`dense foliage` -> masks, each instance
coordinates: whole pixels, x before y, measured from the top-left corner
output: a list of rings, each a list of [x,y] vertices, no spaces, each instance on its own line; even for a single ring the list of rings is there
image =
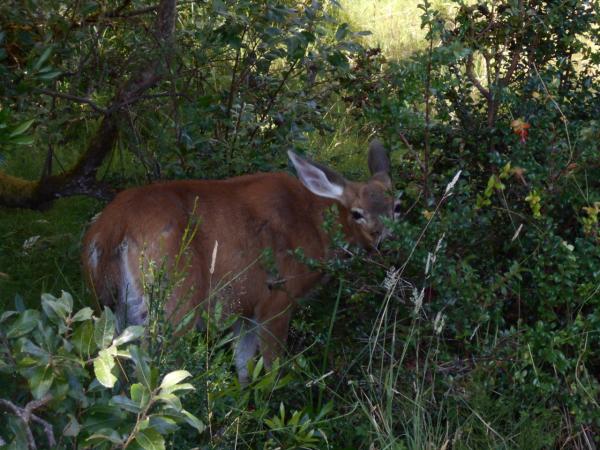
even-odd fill
[[[346,248],[354,256],[329,262],[306,261],[331,275],[332,281],[301,307],[294,322],[289,355],[276,370],[266,373],[259,359],[252,369],[252,383],[242,388],[234,378],[228,321],[175,339],[156,315],[149,344],[132,345],[140,330],[115,338],[108,309],[95,319],[88,308],[76,314],[69,296],[43,296],[41,310],[32,309],[40,293],[28,280],[2,285],[4,275],[19,278],[9,267],[0,266],[0,293],[5,306],[17,295],[17,312],[6,312],[0,320],[2,366],[0,437],[15,448],[26,445],[28,429],[40,449],[47,440],[44,422],[52,427],[59,447],[148,448],[252,448],[594,448],[600,436],[600,38],[598,2],[575,0],[448,1],[440,11],[426,1],[420,7],[428,44],[401,61],[388,60],[377,48],[365,48],[336,6],[317,2],[228,0],[180,2],[174,36],[156,39],[157,5],[142,1],[71,2],[30,0],[19,6],[0,4],[0,199],[9,196],[27,181],[65,172],[89,156],[96,142],[106,143],[108,151],[99,178],[114,187],[161,178],[226,176],[285,167],[285,149],[316,150],[315,158],[334,160],[349,175],[361,174],[355,154],[375,133],[383,138],[392,155],[394,179],[406,212],[393,227],[396,235],[375,254]],[[6,230],[0,261],[7,263],[18,255],[42,259],[61,250],[39,239],[22,243]],[[121,94],[150,66],[156,81],[125,102]],[[162,391],[166,382],[181,381],[190,373],[183,398]],[[106,134],[106,124],[117,114],[118,134]],[[42,422],[20,418],[29,404]],[[79,274],[71,266],[65,280],[78,287]],[[79,228],[89,219],[89,205],[80,211]],[[112,420],[100,433],[98,413]],[[335,211],[325,225],[336,235]],[[3,221],[16,216],[14,211],[2,209]],[[77,250],[59,256],[77,261]]]

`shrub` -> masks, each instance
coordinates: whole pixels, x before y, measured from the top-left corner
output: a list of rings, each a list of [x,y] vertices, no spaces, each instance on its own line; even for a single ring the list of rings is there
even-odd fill
[[[9,413],[2,416],[2,437],[10,448],[95,448],[104,449],[134,447],[148,449],[165,448],[165,437],[176,431],[181,423],[186,423],[202,433],[205,427],[202,422],[183,408],[180,397],[195,388],[188,383],[182,382],[191,375],[186,370],[176,370],[161,376],[159,369],[150,365],[145,350],[133,343],[144,334],[142,327],[132,326],[115,336],[115,319],[110,309],[105,309],[100,317],[94,317],[91,308],[86,307],[74,312],[71,294],[63,292],[59,299],[45,293],[42,297],[42,311],[19,308],[15,311],[5,311],[0,318],[2,360],[0,371],[4,388],[0,405]]]

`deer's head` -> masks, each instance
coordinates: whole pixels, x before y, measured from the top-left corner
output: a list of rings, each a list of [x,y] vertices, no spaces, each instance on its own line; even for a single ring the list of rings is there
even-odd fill
[[[288,154],[294,166],[303,185],[315,195],[336,200],[342,205],[340,220],[346,225],[350,231],[349,239],[366,247],[377,247],[381,241],[390,235],[390,231],[384,224],[384,218],[396,219],[401,213],[399,200],[395,198],[390,177],[390,162],[385,149],[377,139],[370,144],[368,161],[371,177],[367,182],[354,182],[346,180],[342,175],[323,165],[301,157],[289,150]]]

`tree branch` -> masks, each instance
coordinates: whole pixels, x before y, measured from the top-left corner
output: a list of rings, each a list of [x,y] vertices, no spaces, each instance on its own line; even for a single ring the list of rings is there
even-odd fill
[[[9,410],[23,422],[25,426],[25,431],[29,449],[33,450],[37,449],[36,443],[31,430],[31,421],[35,422],[43,427],[50,448],[56,446],[56,442],[52,427],[50,424],[33,413],[37,409],[43,406],[53,399],[50,395],[47,395],[41,399],[31,401],[23,408],[19,407],[8,400],[0,399],[0,406],[3,406]]]
[[[511,53],[511,61],[509,66],[505,74],[505,76],[500,79],[499,83],[501,87],[507,86],[510,82],[519,62],[521,52],[517,49],[514,49]]]
[[[35,90],[35,92],[53,97],[54,98],[62,98],[74,101],[75,102],[88,105],[95,111],[103,114],[107,114],[107,109],[101,107],[91,100],[85,97],[81,97],[65,93],[58,92],[46,89],[40,88]]]
[[[162,77],[163,58],[159,56],[144,66],[136,73],[118,90],[109,107],[103,108],[95,104],[89,99],[46,90],[39,90],[44,94],[68,99],[86,104],[104,115],[98,128],[87,149],[72,168],[63,174],[46,176],[36,182],[15,177],[0,172],[0,205],[16,207],[40,208],[59,198],[74,195],[90,195],[101,198],[111,198],[112,192],[96,181],[97,171],[106,157],[113,149],[118,137],[118,127],[123,115],[123,107],[137,102],[147,90],[153,87]],[[158,12],[155,20],[154,37],[161,47],[169,47],[172,43],[175,25],[177,0],[161,0],[156,8]]]
[[[477,78],[474,73],[473,64],[473,57],[470,53],[467,57],[466,72],[468,78],[471,82],[488,101],[491,100],[491,94],[489,90],[482,86]]]

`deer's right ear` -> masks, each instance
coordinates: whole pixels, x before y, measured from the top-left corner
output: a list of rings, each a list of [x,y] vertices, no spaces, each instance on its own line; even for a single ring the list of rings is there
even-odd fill
[[[318,196],[335,199],[339,201],[342,199],[346,182],[344,178],[336,172],[320,164],[308,160],[301,157],[292,151],[288,151],[288,155],[297,172],[299,178],[303,185],[313,193]]]

